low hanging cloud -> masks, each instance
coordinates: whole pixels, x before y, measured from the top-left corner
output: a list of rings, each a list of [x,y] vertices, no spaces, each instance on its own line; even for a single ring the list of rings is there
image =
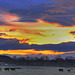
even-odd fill
[[[34,44],[28,45],[30,44],[26,43],[19,44],[19,40],[15,39],[4,39],[0,38],[0,54],[4,54],[15,55],[30,55],[35,54],[36,55],[40,54],[45,55],[59,55],[64,54],[75,53],[75,42],[71,42],[58,44],[50,44],[40,45]]]
[[[30,44],[23,42],[25,43],[20,43],[19,45],[19,40],[15,39],[4,39],[0,38],[0,50],[20,50],[21,48],[21,50],[34,49],[37,51],[43,50],[41,51],[46,50],[51,50],[61,52],[74,51],[75,49],[75,42],[71,42],[58,44],[48,44],[40,45],[34,44],[28,45]],[[28,41],[28,40],[29,39],[25,40]]]

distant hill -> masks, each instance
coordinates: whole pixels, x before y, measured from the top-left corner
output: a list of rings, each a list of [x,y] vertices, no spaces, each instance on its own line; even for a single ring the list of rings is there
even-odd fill
[[[12,58],[8,56],[2,55],[0,55],[0,62],[4,62],[8,64],[12,64],[18,66],[48,66],[61,67],[75,67],[75,59],[72,59],[72,57],[68,57],[65,59],[64,59],[60,57],[61,58],[57,57],[56,59],[50,60],[46,57],[45,58],[41,57],[43,58],[37,58],[39,57],[34,58],[34,59],[30,57],[24,58],[25,57],[16,58]]]
[[[0,55],[0,62],[12,63],[13,63],[13,59],[11,57],[3,55]]]

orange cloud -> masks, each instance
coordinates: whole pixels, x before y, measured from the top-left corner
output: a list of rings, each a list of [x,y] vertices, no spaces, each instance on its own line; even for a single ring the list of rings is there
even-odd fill
[[[19,44],[26,43],[28,43],[26,42],[30,40],[28,39],[24,39],[22,40],[21,41],[20,39]]]
[[[0,25],[0,33],[4,33],[8,35],[9,36],[2,35],[4,36],[0,36],[1,38],[5,38],[10,39],[11,38],[15,38],[21,41],[19,41],[20,45],[22,43],[37,44],[42,44],[40,45],[45,44],[58,44],[63,42],[67,42],[71,41],[74,42],[75,40],[74,36],[70,34],[71,31],[75,31],[75,25],[71,26],[62,26],[61,24],[57,23],[52,23],[39,19],[38,18],[38,22],[14,22],[14,20],[17,20],[21,18],[19,17],[18,16],[13,14],[14,15],[10,14],[6,14],[8,15],[4,15],[4,17],[3,17],[7,23],[12,24],[8,26],[4,25]],[[26,39],[30,39],[28,40],[26,42]],[[13,28],[14,30],[15,31],[12,30]]]
[[[17,55],[29,55],[33,54],[38,55],[38,54],[47,55],[58,55],[68,53],[75,53],[75,51],[62,52],[57,52],[56,50],[56,52],[52,50],[47,50],[41,51],[37,51],[33,49],[29,49],[31,50],[0,50],[0,54],[4,54]]]
[[[4,16],[4,18],[10,21],[16,21],[20,18],[19,17],[15,15],[8,14]]]
[[[21,18],[15,14],[11,14],[7,12],[3,11],[3,13],[0,13],[0,21],[1,21],[8,24],[12,24],[12,22],[17,21]]]

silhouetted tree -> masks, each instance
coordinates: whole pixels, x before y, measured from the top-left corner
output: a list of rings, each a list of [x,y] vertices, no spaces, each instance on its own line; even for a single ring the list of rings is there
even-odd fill
[[[68,56],[64,59],[67,60],[73,60],[75,59],[71,56]]]
[[[38,57],[34,57],[33,61],[34,60],[38,60],[39,58]]]

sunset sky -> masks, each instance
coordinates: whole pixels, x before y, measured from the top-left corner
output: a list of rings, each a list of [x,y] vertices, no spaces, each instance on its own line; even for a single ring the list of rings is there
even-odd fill
[[[75,0],[0,0],[0,54],[17,55],[33,55],[31,54],[37,55],[41,54],[42,55],[58,55],[65,54],[65,55],[69,54],[71,56],[75,56],[74,53],[75,55]]]

